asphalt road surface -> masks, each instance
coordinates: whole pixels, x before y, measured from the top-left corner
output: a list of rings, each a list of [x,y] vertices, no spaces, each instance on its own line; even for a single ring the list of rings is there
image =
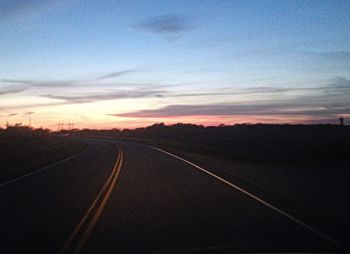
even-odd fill
[[[144,145],[124,142],[110,142],[98,140],[89,140],[90,148],[80,155],[55,166],[7,184],[0,184],[0,253],[198,253],[281,251],[291,252],[302,251],[324,251],[335,250],[340,246],[337,240],[320,232],[314,227],[297,220],[286,211],[282,211],[250,194],[238,189],[226,182],[178,158]]]

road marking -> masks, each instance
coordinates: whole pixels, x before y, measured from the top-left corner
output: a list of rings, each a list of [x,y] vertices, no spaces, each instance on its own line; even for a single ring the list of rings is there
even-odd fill
[[[50,165],[47,166],[40,169],[24,175],[13,179],[6,182],[0,184],[0,188],[4,187],[10,184],[20,181],[24,179],[32,176],[37,174],[54,167],[61,164],[65,162],[73,159],[81,155],[90,149],[90,144],[87,148],[80,152],[79,153],[67,158]]]
[[[80,253],[84,247],[90,236],[107,203],[114,188],[122,166],[123,160],[123,149],[119,148],[118,156],[114,167],[110,175],[100,191],[93,202],[76,227],[65,243],[60,253]],[[94,209],[97,212],[93,213]]]
[[[241,192],[260,203],[273,210],[281,215],[298,224],[312,232],[315,233],[321,237],[335,244],[339,245],[342,243],[341,242],[326,234],[303,222],[295,217],[280,209],[274,206],[268,202],[247,191],[240,187],[220,177],[201,167],[189,161],[171,153],[153,146],[148,146],[150,147],[161,152],[178,159],[196,168],[213,177],[231,187]]]

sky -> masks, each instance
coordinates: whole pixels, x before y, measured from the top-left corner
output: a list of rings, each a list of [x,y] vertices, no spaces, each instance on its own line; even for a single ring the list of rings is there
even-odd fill
[[[200,0],[178,0],[174,1],[108,0],[0,0],[0,126],[19,123],[56,130],[61,122],[67,126],[72,122],[76,128],[136,128],[162,122],[169,124],[181,122],[208,125],[248,123],[337,123],[339,117],[350,118],[350,1],[296,1]]]

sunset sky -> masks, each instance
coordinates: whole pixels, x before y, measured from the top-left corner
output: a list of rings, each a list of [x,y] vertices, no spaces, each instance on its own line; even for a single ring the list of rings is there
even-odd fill
[[[140,1],[24,0],[0,0],[0,125],[19,123],[28,124],[30,116],[33,126],[57,129],[58,123],[74,123],[76,128],[130,128],[149,125],[158,122],[172,123],[183,122],[210,125],[244,123],[336,123],[339,116],[350,117],[350,1],[248,1],[180,0]]]

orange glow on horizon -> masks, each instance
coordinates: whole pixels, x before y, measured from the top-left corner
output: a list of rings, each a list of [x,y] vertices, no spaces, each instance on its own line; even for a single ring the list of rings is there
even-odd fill
[[[247,116],[243,115],[235,116],[206,116],[198,115],[196,116],[173,116],[158,118],[135,118],[115,117],[116,121],[102,121],[106,119],[93,121],[91,120],[86,122],[82,121],[74,121],[73,118],[58,122],[63,124],[63,129],[68,129],[70,123],[74,123],[74,128],[79,129],[114,129],[112,128],[121,129],[131,129],[150,126],[156,123],[163,123],[167,125],[171,125],[179,123],[188,124],[194,124],[208,126],[217,126],[222,124],[226,125],[243,124],[243,123],[250,124],[255,124],[259,123],[268,124],[303,124],[315,122],[323,122],[322,119],[313,119],[308,116],[259,116],[251,115]],[[59,129],[57,121],[50,119],[48,121],[37,119],[32,121],[32,127],[37,128],[46,128],[54,131]],[[26,126],[28,120],[22,117],[7,122],[11,125],[17,123],[21,123]],[[6,122],[0,124],[1,128],[6,126]],[[329,122],[329,119],[324,119],[324,123]],[[19,121],[24,120],[26,121]]]

